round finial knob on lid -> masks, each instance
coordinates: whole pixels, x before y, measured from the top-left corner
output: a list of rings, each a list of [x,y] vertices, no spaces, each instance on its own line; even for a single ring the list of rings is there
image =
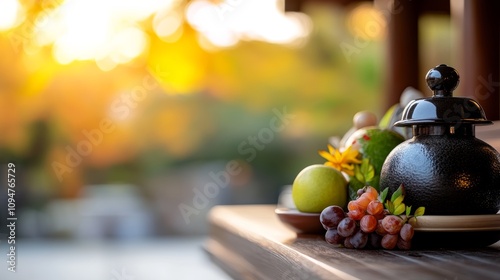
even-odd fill
[[[426,76],[426,80],[429,87],[434,93],[433,97],[413,100],[404,109],[401,120],[393,124],[396,126],[431,125],[447,125],[468,124],[480,125],[481,124],[491,124],[492,122],[487,120],[484,112],[479,103],[470,98],[453,96],[453,90],[459,85],[459,73],[453,68],[444,64],[441,64],[429,70]]]
[[[445,64],[441,64],[428,71],[426,77],[426,81],[430,89],[434,92],[434,96],[453,96],[453,91],[458,85],[459,81],[459,77],[458,73],[454,68],[450,67]]]

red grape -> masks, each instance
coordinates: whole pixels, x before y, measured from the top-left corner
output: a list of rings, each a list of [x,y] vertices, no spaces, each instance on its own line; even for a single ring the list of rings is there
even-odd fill
[[[328,206],[321,212],[320,217],[320,221],[325,229],[336,229],[336,228],[342,219],[345,218],[345,214],[342,208],[338,206]]]
[[[356,222],[353,220],[349,218],[344,218],[339,224],[337,228],[338,230],[338,232],[341,236],[346,237],[351,236],[354,232],[356,228]]]
[[[365,193],[365,189],[363,188],[359,189],[357,191],[357,197],[359,197],[363,194]]]
[[[353,200],[351,202],[350,200],[347,207],[349,211],[360,210],[362,210],[360,206],[357,201]]]
[[[352,210],[347,213],[348,217],[352,219],[353,220],[357,220],[355,221],[361,220],[361,218],[365,215],[364,211],[358,210]]]
[[[397,247],[402,250],[410,250],[411,248],[411,241],[406,241],[400,238],[399,238],[397,242]]]
[[[383,226],[382,221],[383,220],[378,220],[377,222],[377,226],[376,233],[380,234],[378,235],[383,235],[387,234],[387,232]]]
[[[388,249],[390,250],[395,248],[396,247],[399,236],[395,234],[386,234],[386,235],[382,237],[381,244],[381,245],[384,249]]]
[[[345,237],[344,243],[344,247],[351,249],[355,247],[351,244],[351,238],[353,237],[347,237],[346,239]]]
[[[378,192],[374,187],[368,186],[366,189],[365,193],[369,194],[370,195],[372,199],[370,200],[377,200],[378,198]]]
[[[364,215],[360,221],[360,229],[366,233],[370,233],[376,230],[378,225],[378,222],[374,216],[370,215]]]
[[[379,201],[378,200],[374,200],[370,202],[367,207],[367,212],[372,215],[377,215],[383,212],[384,208],[383,204]]]
[[[359,230],[350,238],[350,242],[353,246],[353,247],[358,249],[363,248],[365,247],[368,241],[368,234],[362,231],[363,230]]]
[[[376,196],[375,197],[373,193],[369,193],[365,192],[360,198],[358,198],[359,200],[361,198],[366,199],[369,201],[372,201],[378,198]]]
[[[325,234],[325,241],[330,244],[337,245],[343,244],[344,242],[344,237],[341,236],[336,229],[328,229],[326,233]]]
[[[348,212],[337,206],[330,206],[321,211],[320,220],[323,226],[326,230],[325,239],[327,243],[339,246],[343,244],[344,247],[360,249],[365,247],[372,248],[382,248],[390,250],[397,248],[408,251],[411,247],[411,241],[414,235],[414,227],[410,224],[406,223],[408,218],[404,214],[398,215],[391,214],[388,209],[385,209],[383,202],[379,201],[379,194],[377,190],[370,186],[366,186],[357,191],[357,199],[349,202],[347,206]]]
[[[356,200],[356,201],[359,205],[362,210],[365,211],[367,207],[370,202],[370,200],[366,197],[361,196],[361,197]]]
[[[399,216],[393,215],[388,215],[390,216],[386,216],[382,221],[382,224],[385,230],[390,234],[395,234],[399,233],[400,230],[403,225],[403,221]]]
[[[401,229],[400,232],[400,237],[405,241],[409,241],[413,238],[414,232],[414,230],[411,224],[404,224]]]

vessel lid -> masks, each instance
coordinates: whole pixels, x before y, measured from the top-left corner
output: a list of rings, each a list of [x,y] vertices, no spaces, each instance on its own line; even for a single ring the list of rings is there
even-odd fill
[[[429,87],[434,93],[432,97],[413,100],[404,109],[401,120],[393,124],[396,126],[410,126],[418,124],[441,125],[445,124],[449,125],[462,124],[467,123],[480,125],[491,124],[492,122],[487,120],[484,111],[478,102],[472,99],[463,97],[453,97],[453,91],[457,86],[459,82],[459,77],[458,73],[455,69],[444,64],[440,64],[428,72],[426,76],[426,81]]]

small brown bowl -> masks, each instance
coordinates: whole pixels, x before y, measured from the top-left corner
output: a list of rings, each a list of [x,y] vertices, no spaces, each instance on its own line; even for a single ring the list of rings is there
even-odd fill
[[[276,208],[275,212],[282,223],[283,223],[289,228],[297,233],[302,234],[324,234],[326,230],[323,227],[319,219],[321,213],[307,213],[301,212],[296,209],[280,208]]]

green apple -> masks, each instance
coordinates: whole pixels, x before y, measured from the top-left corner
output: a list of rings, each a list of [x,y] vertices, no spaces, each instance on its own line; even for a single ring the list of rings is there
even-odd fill
[[[298,174],[293,183],[292,190],[292,197],[298,210],[302,212],[315,213],[319,213],[328,206],[337,205],[345,209],[347,202],[347,181],[341,172],[331,166],[319,165],[312,165],[305,168]]]

